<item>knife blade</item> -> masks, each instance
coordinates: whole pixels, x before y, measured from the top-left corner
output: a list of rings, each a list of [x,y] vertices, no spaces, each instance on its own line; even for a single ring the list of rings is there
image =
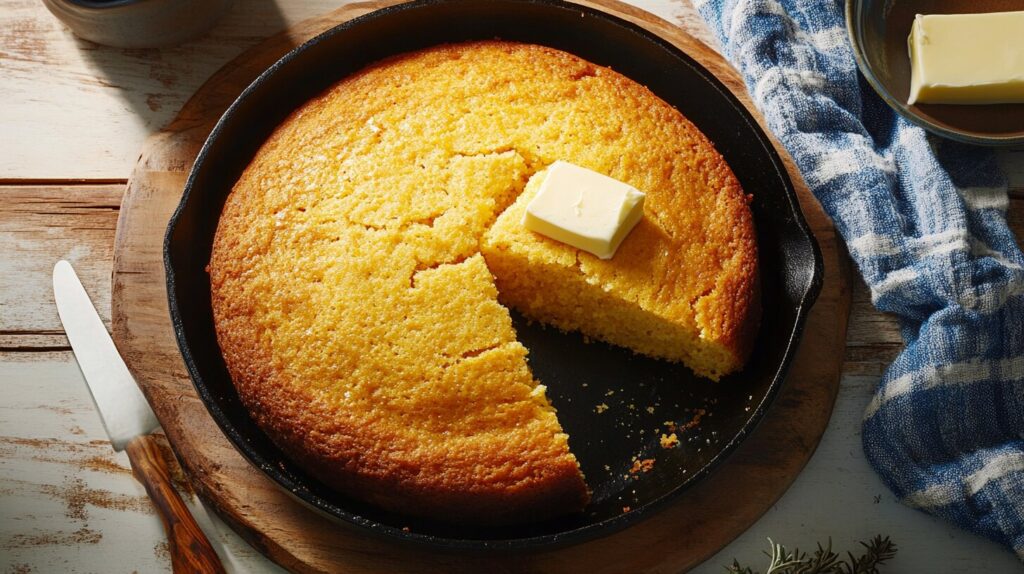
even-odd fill
[[[168,537],[172,567],[175,573],[223,574],[224,570],[218,555],[171,483],[169,472],[156,442],[149,433],[159,427],[159,422],[122,358],[71,264],[60,260],[53,269],[54,296],[59,316],[104,427],[115,451],[126,450],[134,475],[144,486],[163,524]]]
[[[130,438],[150,433],[160,425],[148,403],[125,364],[71,264],[66,261],[59,261],[53,269],[54,295],[59,316],[110,441],[117,452],[123,450]]]

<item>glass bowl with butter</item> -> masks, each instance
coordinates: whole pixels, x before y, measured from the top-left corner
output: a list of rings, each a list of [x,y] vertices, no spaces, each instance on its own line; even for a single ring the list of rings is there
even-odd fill
[[[1011,147],[1024,147],[1024,14],[1020,0],[846,0],[847,26],[857,64],[868,82],[890,107],[910,121],[938,135],[966,143]]]

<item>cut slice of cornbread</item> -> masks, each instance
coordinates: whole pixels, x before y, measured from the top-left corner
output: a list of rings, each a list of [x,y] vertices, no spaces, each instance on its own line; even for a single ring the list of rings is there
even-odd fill
[[[528,371],[525,348],[516,340],[508,311],[499,304],[492,277],[479,253],[463,261],[417,269],[414,244],[398,242],[391,232],[351,226],[305,248],[263,254],[256,262],[221,261],[211,269],[220,328],[219,340],[238,392],[258,423],[294,459],[325,483],[393,511],[424,516],[455,517],[466,523],[499,524],[539,520],[584,508],[589,497],[579,466],[543,389]],[[391,265],[382,269],[379,258],[386,257]],[[233,291],[247,296],[224,297]]]
[[[533,319],[631,349],[641,354],[683,362],[698,374],[715,379],[741,368],[749,353],[758,317],[757,269],[753,230],[745,203],[738,195],[723,193],[719,203],[706,212],[701,206],[686,206],[687,196],[680,188],[689,182],[664,179],[660,173],[637,169],[628,183],[648,193],[645,218],[634,228],[611,260],[603,260],[582,250],[531,231],[522,224],[524,212],[543,181],[544,171],[534,175],[517,201],[503,213],[485,235],[481,249],[497,282],[500,301]]]

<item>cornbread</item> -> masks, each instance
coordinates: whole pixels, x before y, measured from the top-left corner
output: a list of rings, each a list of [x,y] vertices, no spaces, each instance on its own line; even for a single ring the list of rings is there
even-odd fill
[[[240,398],[269,437],[320,481],[392,511],[471,523],[496,524],[538,520],[583,509],[590,496],[544,388],[532,376],[502,300],[541,320],[667,358],[693,360],[693,369],[715,376],[740,366],[756,322],[756,255],[747,198],[719,154],[685,118],[646,89],[616,73],[560,51],[539,46],[491,41],[437,47],[388,59],[344,79],[293,113],[266,141],[236,183],[222,211],[209,264],[213,310],[219,344]],[[529,196],[526,183],[559,158],[625,181],[648,194],[644,218],[610,261],[601,261],[506,223]],[[550,299],[530,295],[537,287],[550,291]],[[549,269],[558,280],[541,277]]]
[[[646,191],[645,215],[609,261],[526,229],[520,222],[545,173],[534,175],[521,196],[486,233],[481,249],[496,279],[501,301],[532,318],[568,330],[579,330],[592,337],[647,355],[685,363],[696,373],[716,380],[742,367],[750,351],[759,313],[756,242],[747,200],[727,166],[705,140],[705,155],[674,153],[672,149],[649,151],[646,159],[626,157],[618,177],[638,189]],[[659,170],[646,169],[643,161],[670,166]],[[686,132],[669,134],[682,141]],[[602,170],[592,163],[589,169]]]

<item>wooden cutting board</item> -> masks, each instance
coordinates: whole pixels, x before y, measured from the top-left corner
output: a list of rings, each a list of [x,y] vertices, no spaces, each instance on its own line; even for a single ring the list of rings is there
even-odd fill
[[[395,2],[358,3],[301,23],[243,53],[212,76],[165,129],[147,141],[130,180],[120,213],[115,244],[112,308],[115,341],[148,398],[196,491],[246,540],[277,563],[293,571],[365,573],[388,572],[516,571],[609,573],[626,572],[680,572],[701,563],[753,524],[786,490],[809,459],[827,425],[838,388],[850,299],[848,260],[837,245],[833,229],[779,145],[811,226],[821,246],[825,264],[824,288],[808,320],[802,343],[784,388],[758,428],[712,476],[687,491],[669,507],[633,527],[607,537],[560,550],[526,555],[472,556],[435,552],[374,538],[343,528],[297,503],[239,455],[217,427],[194,390],[177,347],[168,311],[162,257],[163,235],[200,146],[223,111],[258,74],[292,48],[332,26]],[[714,51],[672,24],[615,0],[587,0],[580,2],[640,24],[682,49],[722,80],[760,121],[736,72]]]

